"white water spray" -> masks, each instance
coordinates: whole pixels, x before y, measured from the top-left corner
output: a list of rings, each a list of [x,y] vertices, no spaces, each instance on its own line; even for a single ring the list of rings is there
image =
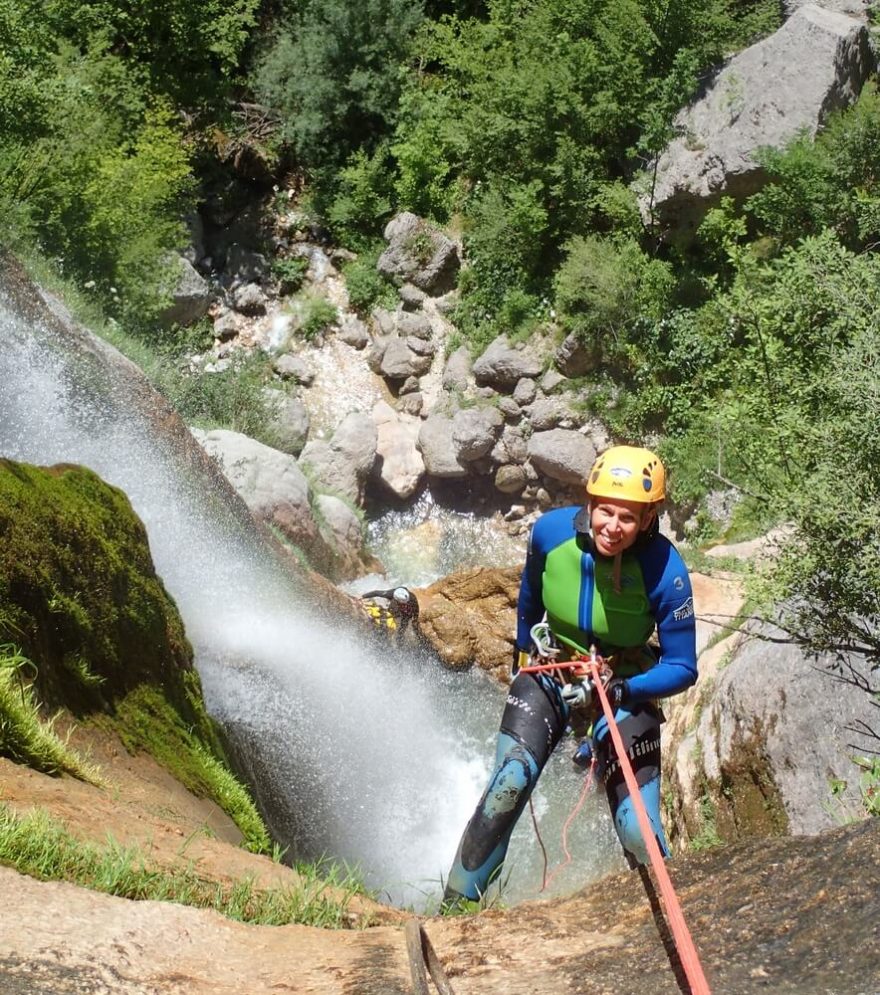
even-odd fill
[[[333,618],[317,618],[297,603],[285,572],[249,537],[204,473],[199,473],[121,396],[110,366],[76,357],[57,332],[24,323],[0,300],[0,455],[37,464],[83,463],[126,492],[146,526],[157,570],[180,608],[203,681],[208,708],[228,729],[275,835],[304,856],[340,858],[360,867],[367,884],[392,902],[422,907],[436,900],[460,836],[486,778],[503,697],[481,674],[449,674],[411,659],[379,653]],[[613,848],[611,827],[594,798],[574,828],[570,846],[580,856],[560,886],[585,883],[608,865]],[[577,777],[556,757],[536,796],[536,807],[552,816],[543,830],[550,849],[558,849],[559,827],[577,795]],[[515,834],[508,865],[511,870],[508,899],[536,893],[541,873],[525,818]],[[562,792],[563,802],[547,802],[554,792]]]

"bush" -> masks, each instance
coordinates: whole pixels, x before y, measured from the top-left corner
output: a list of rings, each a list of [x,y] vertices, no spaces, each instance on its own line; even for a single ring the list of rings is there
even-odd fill
[[[367,317],[374,307],[378,305],[393,309],[398,299],[395,287],[379,273],[376,267],[377,261],[382,249],[381,244],[359,254],[357,259],[345,265],[343,270],[351,308],[362,318]]]
[[[303,310],[299,328],[299,332],[306,341],[312,341],[324,332],[331,325],[338,320],[338,309],[325,298],[317,296],[309,296],[303,303]]]
[[[217,102],[217,90],[235,75],[244,47],[255,24],[260,0],[204,0],[197,5],[184,0],[168,0],[162,3],[131,3],[126,0],[50,0],[46,3],[33,4],[40,16],[40,22],[53,34],[69,40],[82,49],[88,48],[99,35],[106,39],[107,48],[148,76],[153,92],[168,94],[185,106],[198,102]]]
[[[271,263],[272,273],[279,286],[279,294],[288,295],[296,292],[302,287],[309,265],[307,256],[274,256]]]
[[[591,236],[573,240],[568,247],[568,255],[558,272],[555,282],[555,303],[562,325],[587,345],[610,358],[621,358],[628,340],[632,339],[641,322],[657,322],[668,308],[675,282],[669,264],[646,256],[634,240],[617,241]]]
[[[18,235],[33,233],[45,253],[57,259],[66,272],[83,283],[93,282],[107,310],[137,327],[147,328],[166,303],[174,273],[169,263],[172,253],[185,243],[186,233],[180,218],[190,204],[193,188],[188,151],[171,106],[161,101],[150,103],[136,74],[117,57],[98,47],[84,55],[67,47],[43,68],[46,92],[50,98],[26,129],[9,126],[0,131],[0,200],[15,203]]]
[[[372,156],[361,149],[354,153],[339,174],[335,186],[335,191],[327,209],[327,217],[336,236],[343,243],[355,248],[361,248],[374,240],[376,233],[391,213],[391,180],[386,147],[381,145]]]
[[[402,79],[401,64],[407,56],[413,35],[422,18],[419,4],[412,0],[361,0],[360,4],[341,0],[327,0],[323,3],[306,2],[284,23],[258,62],[254,84],[261,98],[281,115],[283,137],[292,144],[301,162],[312,171],[326,176],[336,170],[358,149],[371,149],[394,125]]]
[[[166,394],[187,423],[206,428],[222,427],[245,434],[271,445],[270,427],[272,416],[264,391],[271,378],[271,368],[267,357],[258,351],[246,356],[236,356],[225,370],[214,372],[194,372],[173,369],[160,377],[159,388]]]
[[[818,234],[824,229],[833,228],[847,245],[857,249],[880,239],[880,98],[875,85],[869,84],[853,107],[830,118],[824,131],[813,142],[807,134],[794,140],[783,150],[765,149],[760,160],[770,176],[770,182],[747,202],[747,210],[756,220],[762,231],[775,236],[785,243],[793,243],[806,236]]]

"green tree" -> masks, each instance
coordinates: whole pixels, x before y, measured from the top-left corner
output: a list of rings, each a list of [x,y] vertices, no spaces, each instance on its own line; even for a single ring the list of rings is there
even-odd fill
[[[668,309],[674,282],[670,264],[648,257],[633,239],[617,241],[590,236],[573,239],[567,257],[557,273],[555,302],[561,323],[566,330],[574,333],[597,354],[608,360],[621,359],[625,356],[627,343],[638,338],[642,324],[659,321]]]
[[[327,173],[339,168],[356,149],[371,151],[377,141],[394,126],[403,76],[402,66],[408,55],[413,36],[423,17],[419,0],[363,0],[359,4],[341,0],[328,0],[322,3],[306,2],[282,25],[258,62],[254,84],[260,97],[282,115],[282,136],[293,145],[302,164],[312,172]]]
[[[765,149],[761,161],[771,181],[747,202],[746,208],[763,233],[770,234],[784,244],[790,244],[807,235],[813,235],[832,227],[845,243],[854,248],[876,244],[880,238],[880,98],[874,85],[868,85],[852,108],[833,116],[822,133],[814,140],[808,135],[801,135],[781,150]]]
[[[47,0],[39,3],[24,0],[36,10],[46,31],[72,42],[82,51],[88,50],[99,35],[106,38],[114,54],[142,68],[156,91],[173,97],[184,106],[199,102],[217,105],[217,89],[236,73],[245,46],[255,25],[260,0],[204,0],[197,4],[182,0],[133,0]]]

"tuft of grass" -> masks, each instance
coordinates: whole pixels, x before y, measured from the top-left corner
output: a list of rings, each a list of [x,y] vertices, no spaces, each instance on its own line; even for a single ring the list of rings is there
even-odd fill
[[[353,896],[364,890],[349,872],[327,866],[312,866],[298,887],[258,889],[251,877],[243,877],[225,884],[204,880],[188,862],[169,870],[149,861],[138,847],[124,847],[111,838],[99,845],[78,839],[44,810],[37,809],[20,816],[4,803],[0,803],[0,862],[41,880],[62,880],[108,894],[136,900],[169,901],[199,908],[210,908],[232,919],[252,924],[277,925],[292,923],[330,928],[349,928],[353,922],[348,907]],[[320,876],[322,870],[332,871],[328,876]]]
[[[316,295],[308,295],[303,298],[301,319],[299,327],[299,334],[307,341],[313,341],[337,321],[339,316],[337,308],[327,299]]]
[[[49,775],[67,774],[96,785],[102,783],[97,767],[84,761],[54,730],[55,718],[44,721],[41,717],[31,687],[26,684],[24,674],[29,671],[34,675],[36,668],[13,644],[0,645],[0,754]]]
[[[110,727],[119,735],[127,750],[132,753],[143,750],[152,756],[189,790],[198,796],[211,798],[230,816],[243,834],[245,847],[252,852],[269,853],[272,846],[268,832],[247,790],[222,761],[223,753],[211,721],[205,712],[200,693],[190,693],[190,718],[196,718],[197,725],[186,722],[181,714],[155,686],[145,684],[138,687],[117,704],[115,717],[99,716],[93,719],[97,724]],[[192,675],[188,678],[195,684],[196,678]]]
[[[690,847],[692,851],[697,852],[725,845],[718,832],[715,806],[708,794],[704,794],[698,801],[698,813],[700,821],[700,831],[690,840]]]

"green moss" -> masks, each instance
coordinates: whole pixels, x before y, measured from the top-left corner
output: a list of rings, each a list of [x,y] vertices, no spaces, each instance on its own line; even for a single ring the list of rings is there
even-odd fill
[[[698,816],[700,827],[698,832],[691,838],[690,845],[692,850],[699,851],[723,845],[723,841],[719,835],[717,827],[717,818],[716,807],[710,796],[705,793],[698,801]]]
[[[96,768],[82,759],[54,730],[54,720],[44,721],[41,717],[31,689],[26,683],[26,678],[33,670],[33,666],[13,645],[0,646],[0,754],[44,773],[55,775],[63,772],[96,784],[101,782]]]
[[[65,706],[78,715],[110,706],[114,699],[146,680],[179,683],[181,673],[192,666],[192,654],[179,613],[154,571],[145,530],[122,491],[108,485],[88,469],[63,465],[46,469],[0,459],[0,641],[15,642],[39,666],[35,686],[42,702],[51,707]]]
[[[196,675],[193,671],[187,677],[188,706],[175,708],[160,688],[146,683],[133,690],[117,704],[113,716],[102,715],[94,722],[116,732],[129,752],[145,751],[150,754],[189,790],[198,796],[211,798],[233,819],[245,838],[245,847],[255,852],[269,852],[271,844],[266,828],[246,790],[223,763],[223,752],[214,724],[204,709]]]
[[[72,769],[62,758],[48,756],[35,701],[49,708],[65,708],[80,718],[90,718],[115,730],[129,751],[145,750],[195,794],[213,799],[236,821],[250,850],[265,851],[271,846],[267,831],[245,789],[230,773],[216,727],[205,711],[201,688],[180,614],[154,569],[145,530],[125,495],[85,468],[63,465],[45,469],[0,459],[0,642],[16,643],[21,655],[34,662],[33,689],[14,716],[10,687],[0,697],[0,754],[50,772]]]

